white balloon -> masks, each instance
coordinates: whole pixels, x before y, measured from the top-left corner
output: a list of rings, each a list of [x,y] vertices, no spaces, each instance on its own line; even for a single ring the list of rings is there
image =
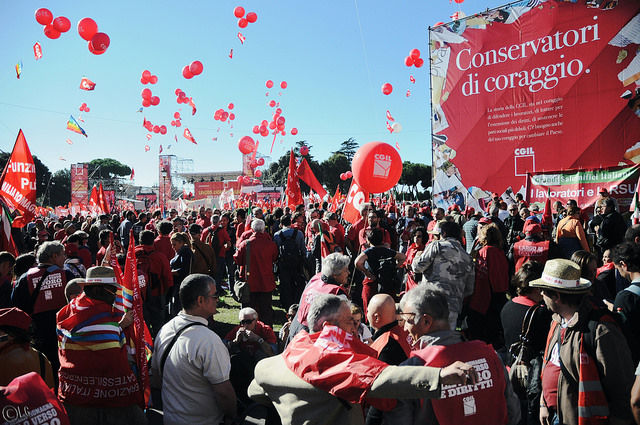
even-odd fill
[[[402,125],[400,123],[396,122],[394,122],[391,126],[391,127],[395,133],[401,132],[402,130]]]

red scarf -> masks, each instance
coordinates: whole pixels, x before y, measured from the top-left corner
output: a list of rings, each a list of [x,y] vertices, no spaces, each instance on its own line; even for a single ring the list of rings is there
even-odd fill
[[[376,359],[376,352],[353,336],[336,326],[326,325],[322,331],[311,335],[302,330],[287,347],[282,355],[288,368],[304,381],[337,397],[352,403],[362,403],[375,379],[389,365]]]

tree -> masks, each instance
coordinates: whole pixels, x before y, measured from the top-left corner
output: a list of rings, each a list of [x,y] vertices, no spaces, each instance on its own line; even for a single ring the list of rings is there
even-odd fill
[[[51,176],[51,173],[47,166],[42,163],[37,157],[38,156],[32,155],[35,166],[36,172],[36,199],[37,203],[41,205],[43,195],[44,195],[48,183]],[[0,154],[0,169],[3,170],[10,156],[10,152],[4,152]]]
[[[417,199],[419,194],[418,183],[424,188],[431,187],[431,166],[423,164],[413,163],[409,161],[405,161],[403,164],[403,169],[399,184],[405,186],[409,189],[409,193],[415,198]]]
[[[321,183],[326,186],[331,196],[335,193],[335,189],[339,184],[341,193],[345,194],[348,191],[350,182],[340,180],[340,174],[350,170],[351,166],[350,162],[344,154],[335,151],[327,160],[323,161],[320,165],[323,174]]]
[[[351,164],[352,160],[359,146],[359,145],[354,138],[350,137],[350,138],[342,142],[340,146],[341,146],[339,150],[332,154],[340,153],[344,155]]]
[[[108,158],[102,159],[95,159],[89,162],[88,167],[88,172],[91,177],[92,174],[94,179],[113,179],[113,178],[126,176],[131,174],[131,168],[128,166],[114,159]]]
[[[53,206],[64,205],[68,204],[71,200],[71,174],[69,169],[63,169],[55,172],[51,179],[48,196],[45,200],[48,200],[48,204]]]

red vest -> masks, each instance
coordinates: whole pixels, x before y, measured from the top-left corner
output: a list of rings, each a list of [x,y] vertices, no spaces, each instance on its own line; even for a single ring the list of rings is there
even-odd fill
[[[515,271],[518,271],[524,262],[531,260],[537,261],[543,264],[547,261],[549,250],[550,241],[543,241],[537,242],[524,239],[514,244],[513,251],[514,259],[516,260]]]
[[[0,410],[2,414],[0,424],[50,424],[66,425],[70,423],[63,405],[53,392],[36,372],[31,372],[13,379],[6,387],[0,387]]]
[[[474,385],[450,385],[442,386],[441,400],[432,400],[433,410],[440,425],[481,424],[506,424],[508,420],[506,402],[504,394],[506,386],[504,368],[493,348],[481,341],[469,341],[446,346],[430,346],[413,352],[413,356],[417,356],[425,361],[425,366],[440,367],[445,367],[458,360],[472,364],[478,375],[478,383]]]
[[[377,352],[379,357],[382,350],[387,344],[390,338],[395,340],[399,344],[403,350],[406,356],[409,357],[411,352],[411,347],[408,341],[408,335],[406,331],[405,331],[397,325],[388,331],[379,336],[370,346],[372,348]]]
[[[333,284],[329,284],[322,281],[322,274],[320,272],[311,278],[311,279],[304,290],[301,298],[297,316],[298,322],[307,327],[307,315],[311,304],[316,295],[321,294],[331,294],[336,295],[345,294],[344,290],[339,286]]]
[[[49,311],[57,311],[67,303],[64,292],[67,281],[65,271],[57,266],[51,265],[47,267],[35,267],[30,269],[27,273],[27,279],[29,292],[31,295],[44,275],[47,274],[40,287],[40,290],[33,307],[33,314]]]

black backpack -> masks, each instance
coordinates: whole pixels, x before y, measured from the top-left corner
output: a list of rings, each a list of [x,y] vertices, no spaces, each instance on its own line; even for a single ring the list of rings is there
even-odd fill
[[[281,244],[279,246],[279,263],[283,266],[289,268],[297,268],[301,265],[303,258],[296,244],[296,240],[298,229],[293,229],[293,232],[289,238],[285,236],[284,232],[280,233]]]
[[[379,259],[379,267],[376,274],[376,281],[378,284],[378,288],[379,292],[388,294],[394,297],[398,294],[401,284],[398,273],[397,262],[395,256]]]

